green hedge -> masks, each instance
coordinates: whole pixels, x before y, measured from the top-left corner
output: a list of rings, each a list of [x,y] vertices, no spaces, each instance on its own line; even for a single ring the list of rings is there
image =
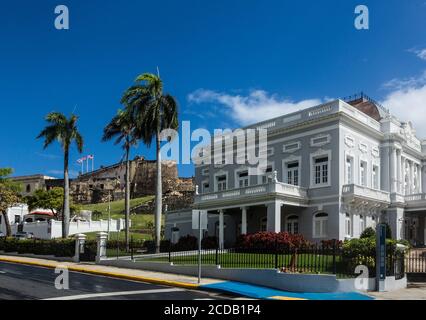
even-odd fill
[[[57,240],[18,240],[14,238],[5,238],[0,240],[0,250],[6,252],[16,252],[22,254],[52,255],[58,257],[73,257],[75,253],[75,239]]]
[[[375,256],[376,252],[376,238],[374,237],[356,239],[352,239],[344,242],[342,247],[344,255],[353,257],[356,256]],[[405,240],[386,239],[386,250],[388,254],[394,254],[396,251],[397,244],[402,244],[410,248],[409,242]]]

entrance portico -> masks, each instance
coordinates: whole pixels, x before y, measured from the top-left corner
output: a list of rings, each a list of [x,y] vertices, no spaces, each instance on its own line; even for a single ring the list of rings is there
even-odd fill
[[[208,211],[210,215],[216,216],[215,220],[216,222],[214,231],[210,229],[212,233],[216,235],[219,243],[219,247],[222,248],[234,245],[240,235],[249,234],[263,231],[274,232],[283,232],[298,233],[304,231],[303,228],[299,227],[299,222],[305,219],[309,219],[308,215],[304,216],[304,212],[305,208],[296,206],[289,205],[282,201],[272,201],[264,204],[256,204],[239,207],[230,207],[213,210]]]

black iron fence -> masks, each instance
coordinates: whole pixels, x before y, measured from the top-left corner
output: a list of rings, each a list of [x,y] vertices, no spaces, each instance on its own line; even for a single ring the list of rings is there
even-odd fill
[[[351,278],[359,276],[366,268],[356,268],[361,265],[367,268],[369,277],[375,277],[376,271],[376,259],[375,254],[361,254],[335,247],[324,247],[319,245],[302,248],[281,247],[279,248],[259,248],[203,249],[201,252],[201,263],[204,265],[221,266],[223,268],[244,268],[267,269],[274,269],[289,273],[326,274],[334,274],[341,278]],[[159,261],[172,263],[176,265],[194,265],[198,263],[198,250],[182,251],[175,251],[172,246],[168,253],[158,257],[153,257],[150,261]],[[387,255],[387,276],[395,276],[397,280],[403,278],[405,274],[404,261],[404,253],[396,252]]]

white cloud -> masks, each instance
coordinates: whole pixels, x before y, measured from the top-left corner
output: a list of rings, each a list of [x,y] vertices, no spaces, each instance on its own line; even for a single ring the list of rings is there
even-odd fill
[[[420,87],[426,84],[426,70],[419,76],[400,79],[401,78],[395,78],[387,82],[383,85],[384,88],[392,90],[401,90],[413,88]]]
[[[262,90],[253,90],[247,95],[241,95],[215,92],[211,90],[199,89],[188,95],[189,102],[197,104],[206,103],[212,103],[221,105],[226,108],[225,112],[230,111],[230,115],[239,125],[246,125],[269,119],[317,105],[322,103],[322,99],[312,99],[302,100],[297,102],[274,95]]]
[[[55,176],[54,177],[62,179],[63,177],[63,170],[50,170],[49,169],[48,174]],[[69,174],[70,178],[76,178],[79,174],[80,173],[74,170],[69,170]]]
[[[384,85],[391,90],[389,93],[381,103],[387,108],[389,108],[391,113],[402,121],[411,121],[413,124],[419,138],[426,137],[426,71],[418,77],[414,77],[407,79],[394,79]]]
[[[409,52],[411,52],[417,55],[417,57],[423,60],[426,60],[426,48],[424,49],[410,49]]]

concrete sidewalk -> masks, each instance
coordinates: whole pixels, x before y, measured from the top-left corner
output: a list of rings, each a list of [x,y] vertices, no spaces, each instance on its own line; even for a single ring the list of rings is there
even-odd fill
[[[149,283],[195,290],[204,290],[230,293],[249,298],[276,300],[369,300],[374,299],[367,295],[355,292],[345,293],[303,293],[289,292],[253,285],[238,282],[207,278],[203,278],[199,286],[197,277],[149,271],[97,265],[93,263],[84,263],[62,262],[35,258],[11,256],[0,255],[0,261],[5,262],[36,266],[48,268],[66,267],[70,271],[86,273],[122,279]]]

